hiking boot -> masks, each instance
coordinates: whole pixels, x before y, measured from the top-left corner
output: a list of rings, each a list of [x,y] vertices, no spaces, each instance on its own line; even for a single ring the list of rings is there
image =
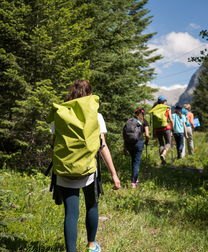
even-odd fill
[[[182,152],[179,152],[178,155],[178,157],[176,158],[181,159],[182,157]]]
[[[131,183],[131,186],[134,190],[137,186],[137,183]]]
[[[86,250],[86,252],[101,252],[101,248],[97,242],[94,242],[94,246],[92,247],[88,247]]]
[[[161,154],[160,157],[163,165],[165,165],[166,164],[165,155],[163,154]]]

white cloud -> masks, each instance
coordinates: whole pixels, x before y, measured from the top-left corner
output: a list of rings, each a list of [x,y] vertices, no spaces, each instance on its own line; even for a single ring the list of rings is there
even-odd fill
[[[181,89],[179,88],[184,89],[188,86],[187,85],[181,84],[174,84],[169,87],[165,86],[158,86],[157,84],[149,83],[148,82],[148,86],[149,86],[153,88],[157,88],[167,90]]]
[[[191,23],[190,22],[189,27],[195,30],[197,30],[201,29],[201,26],[197,24],[193,23]]]
[[[200,51],[206,47],[207,49],[208,47],[208,43],[203,43],[198,39],[195,38],[188,33],[186,32],[172,32],[163,36],[152,42],[152,44],[149,44],[150,49],[157,48],[157,53],[161,54],[164,58],[157,64],[161,69],[161,67],[165,68],[170,66],[175,63],[181,63],[187,66],[187,67],[191,67],[196,66],[196,63],[192,63],[188,62],[188,58],[192,56],[196,56],[200,55]]]

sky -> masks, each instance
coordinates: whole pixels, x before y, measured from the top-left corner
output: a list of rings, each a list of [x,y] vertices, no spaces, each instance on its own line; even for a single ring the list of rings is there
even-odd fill
[[[208,7],[208,0],[150,0],[146,6],[146,7],[151,12],[148,14],[152,16],[152,22],[146,30],[147,33],[156,32],[158,33],[147,43],[150,48],[158,48],[157,52],[163,56],[163,59],[158,61],[152,65],[156,70],[157,75],[155,79],[150,82],[151,86],[162,87],[169,89],[187,86],[191,77],[200,66],[196,63],[188,62],[188,58],[192,56],[199,56],[201,50],[208,48],[208,41],[207,41],[199,36],[200,31],[208,29],[208,19],[207,15]]]

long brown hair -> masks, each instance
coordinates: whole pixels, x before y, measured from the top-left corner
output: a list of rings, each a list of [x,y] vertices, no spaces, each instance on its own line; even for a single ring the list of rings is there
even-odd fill
[[[92,92],[92,88],[88,80],[75,80],[72,86],[69,87],[69,92],[66,97],[65,101],[67,101],[82,97],[90,95]]]

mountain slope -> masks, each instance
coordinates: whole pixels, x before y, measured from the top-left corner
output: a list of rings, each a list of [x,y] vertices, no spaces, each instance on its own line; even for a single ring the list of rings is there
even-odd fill
[[[200,66],[197,71],[193,74],[186,89],[180,96],[178,102],[178,104],[191,103],[192,99],[193,93],[198,84],[198,82],[199,74],[201,73],[203,66]]]
[[[154,94],[155,98],[156,99],[157,99],[159,95],[164,95],[167,99],[167,103],[170,105],[174,105],[178,102],[179,98],[180,97],[183,92],[184,94],[184,92],[186,88],[184,87],[179,88],[181,87],[177,88],[172,88],[174,89],[170,88],[169,89],[167,88],[161,88]]]

